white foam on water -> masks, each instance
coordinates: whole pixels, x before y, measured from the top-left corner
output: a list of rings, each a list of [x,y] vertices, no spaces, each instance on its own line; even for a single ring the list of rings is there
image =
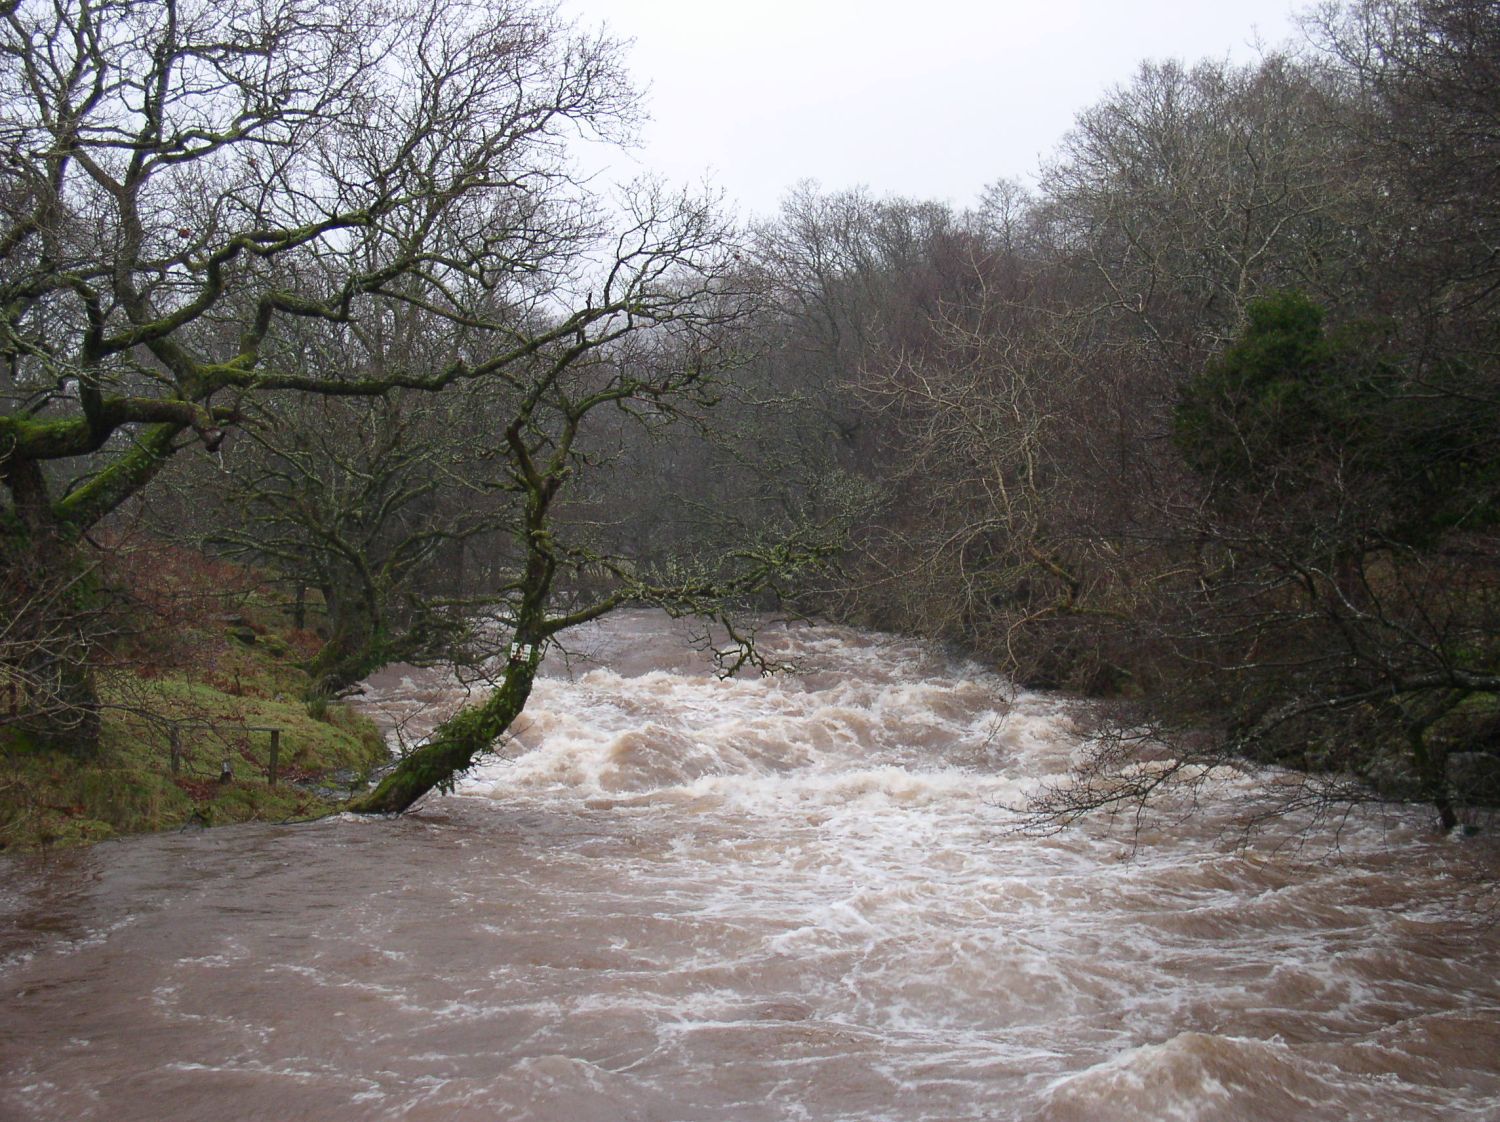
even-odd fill
[[[1500,935],[1462,910],[1454,884],[1467,852],[1429,834],[1419,812],[1369,806],[1331,824],[1301,818],[1248,847],[1229,828],[1269,787],[1295,778],[1230,766],[1199,777],[1194,816],[1146,825],[1097,818],[1041,838],[1018,830],[1017,810],[1040,784],[1059,782],[1083,750],[1077,702],[1019,691],[995,673],[921,644],[826,626],[766,630],[772,652],[799,665],[796,674],[720,680],[662,616],[627,612],[587,630],[575,644],[596,660],[548,665],[512,735],[448,797],[399,822],[336,821],[309,828],[299,868],[229,851],[222,864],[235,889],[207,887],[138,932],[117,933],[147,959],[145,989],[187,1061],[262,1080],[291,1116],[316,1089],[330,1119],[717,1119],[758,1122],[803,1118],[890,1122],[1300,1119],[1493,1117],[1500,1081],[1500,1015]],[[397,671],[372,681],[366,701],[407,743],[421,737],[469,695],[437,672]],[[196,914],[239,903],[268,884],[277,908],[218,929],[182,933]],[[54,1069],[39,1067],[25,1080],[53,1118],[75,1101]],[[341,900],[337,911],[289,932],[280,911],[316,904],[323,893]],[[177,947],[161,964],[151,958],[150,933]],[[288,993],[318,1015],[280,1016]],[[87,1087],[76,1051],[55,1061]],[[268,979],[278,999],[246,1010]],[[298,1073],[321,1073],[339,1092],[330,1095]]]
[[[751,975],[785,959],[809,977],[823,1019],[909,1040],[975,1032],[993,1055],[1077,1053],[1079,1040],[1114,1048],[1183,1023],[1211,1025],[1221,1007],[1259,1028],[1275,1020],[1278,1000],[1307,1002],[1301,1021],[1362,1029],[1421,999],[1402,983],[1364,981],[1361,964],[1393,940],[1387,910],[1339,903],[1364,853],[1389,842],[1389,815],[1354,816],[1340,823],[1341,856],[1323,862],[1317,840],[1286,855],[1228,851],[1211,828],[1187,827],[1182,839],[1086,826],[1049,840],[1017,836],[1013,811],[1040,782],[1058,777],[1084,748],[1073,720],[1074,702],[1016,691],[1003,678],[921,647],[829,627],[787,632],[781,643],[801,674],[724,680],[677,666],[628,674],[602,667],[539,681],[523,720],[499,758],[474,770],[459,791],[500,803],[625,816],[642,831],[674,839],[645,857],[615,856],[623,877],[692,901],[693,915],[753,933],[729,952],[721,942],[676,959],[676,970]],[[1186,774],[1212,828],[1220,809],[1263,791],[1271,773],[1224,767]],[[1191,1069],[1209,1034],[1193,1030],[1161,1056],[1148,1045],[1123,1067],[1114,1060],[1062,1097],[1109,1083],[1111,1096],[1144,1064]],[[683,1025],[720,1025],[693,989],[651,1007]],[[1215,1077],[1206,1075],[1192,1093],[1207,1104],[1220,1097]]]

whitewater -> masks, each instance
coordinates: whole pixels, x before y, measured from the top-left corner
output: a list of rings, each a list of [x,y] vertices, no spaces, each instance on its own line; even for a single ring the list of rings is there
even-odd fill
[[[761,639],[788,672],[718,678],[687,627],[650,612],[625,612],[582,630],[550,653],[525,714],[496,752],[448,797],[431,796],[401,820],[342,819],[142,838],[0,865],[0,1119],[111,1119],[682,1120],[932,1122],[1027,1120],[1500,1119],[1500,939],[1489,904],[1497,865],[1483,840],[1440,837],[1422,810],[1372,804],[1323,821],[1293,814],[1252,835],[1242,829],[1275,776],[1222,768],[1197,790],[1191,816],[1094,818],[1052,833],[1023,828],[1028,795],[1065,777],[1089,744],[1084,703],[1017,690],[986,668],[922,643],[830,625],[768,625]],[[360,703],[397,744],[415,742],[475,691],[447,672],[394,667],[372,678]]]

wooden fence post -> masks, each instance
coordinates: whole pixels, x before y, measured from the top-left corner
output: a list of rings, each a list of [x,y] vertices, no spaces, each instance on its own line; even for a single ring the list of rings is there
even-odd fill
[[[270,743],[269,764],[267,772],[270,787],[274,787],[278,784],[279,762],[282,729],[278,727],[262,726],[245,726],[244,731],[248,733],[262,732],[270,734]]]

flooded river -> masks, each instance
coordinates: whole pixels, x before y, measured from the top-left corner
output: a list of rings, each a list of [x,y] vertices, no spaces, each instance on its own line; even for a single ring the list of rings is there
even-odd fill
[[[1500,935],[1473,884],[1486,859],[1483,844],[1436,838],[1424,814],[1372,807],[1297,846],[1270,836],[1240,847],[1231,818],[1257,778],[1226,773],[1191,822],[1133,839],[1128,827],[1093,823],[1043,838],[1016,833],[1013,809],[1035,785],[1065,772],[1080,740],[1066,702],[1010,691],[1002,680],[919,645],[824,625],[776,631],[772,643],[800,672],[720,681],[661,616],[625,612],[580,636],[571,666],[555,655],[504,755],[404,819],[235,828],[151,837],[0,863],[0,1112],[4,1120],[423,1120],[465,1122],[1109,1120],[1500,1119]],[[387,725],[415,737],[458,702],[462,690],[437,672],[389,671],[374,679],[365,703]]]

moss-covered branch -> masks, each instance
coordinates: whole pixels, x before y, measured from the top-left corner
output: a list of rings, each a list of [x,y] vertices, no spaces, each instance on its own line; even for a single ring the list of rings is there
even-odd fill
[[[540,645],[533,646],[527,659],[510,661],[503,682],[483,703],[463,709],[434,732],[429,741],[403,758],[399,766],[368,794],[350,803],[347,810],[364,814],[400,814],[432,789],[451,790],[453,781],[500,737],[525,708],[541,657]]]

